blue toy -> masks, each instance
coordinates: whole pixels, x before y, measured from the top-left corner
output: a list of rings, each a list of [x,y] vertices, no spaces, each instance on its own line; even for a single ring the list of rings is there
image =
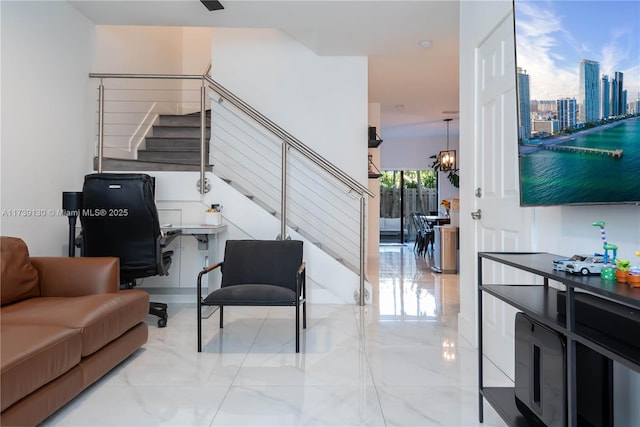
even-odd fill
[[[615,263],[617,255],[617,249],[618,249],[617,245],[608,243],[607,241],[605,229],[605,221],[599,221],[591,224],[600,228],[601,236],[603,243],[604,255],[603,257],[604,267],[612,267]],[[613,256],[609,264],[609,250],[613,251]]]

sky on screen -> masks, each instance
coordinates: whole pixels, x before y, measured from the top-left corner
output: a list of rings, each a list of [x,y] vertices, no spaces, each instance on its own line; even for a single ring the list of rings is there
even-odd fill
[[[628,101],[638,99],[640,88],[640,2],[636,0],[619,1],[557,0],[515,0],[517,66],[526,70],[530,80],[530,100],[553,100],[565,97],[578,97],[579,73],[579,65],[581,58],[600,62],[600,75],[605,74],[612,78],[615,71],[623,72],[624,89],[628,91]]]

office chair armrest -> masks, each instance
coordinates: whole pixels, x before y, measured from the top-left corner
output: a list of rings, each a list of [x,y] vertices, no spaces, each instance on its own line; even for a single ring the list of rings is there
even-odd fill
[[[174,239],[182,234],[181,230],[177,229],[172,229],[161,233],[158,237],[156,241],[156,249],[157,257],[156,261],[158,274],[162,276],[167,275],[171,262],[166,263],[164,257],[165,254],[172,254],[173,251],[162,252]]]
[[[31,257],[31,263],[38,271],[38,279],[42,297],[73,297],[97,294],[114,293],[119,292],[119,259],[114,257],[90,257],[86,258],[48,257]]]
[[[182,231],[179,229],[169,229],[171,230],[166,230],[161,233],[160,242],[160,248],[164,248],[170,244],[173,240],[182,234]]]

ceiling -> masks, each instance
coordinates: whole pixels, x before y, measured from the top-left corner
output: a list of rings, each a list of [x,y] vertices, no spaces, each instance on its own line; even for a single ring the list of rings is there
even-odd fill
[[[451,135],[455,137],[458,133],[457,119],[458,115],[458,18],[459,2],[451,0],[435,1],[403,1],[397,0],[375,1],[349,1],[327,0],[320,1],[222,0],[225,9],[209,12],[199,0],[160,1],[116,1],[69,1],[74,7],[98,25],[141,25],[261,28],[279,28],[320,55],[360,55],[369,57],[369,102],[381,104],[381,134],[385,140],[404,137],[425,138],[436,137],[439,141],[446,133],[445,118],[452,118]],[[431,47],[425,49],[419,45],[422,40],[431,40]]]

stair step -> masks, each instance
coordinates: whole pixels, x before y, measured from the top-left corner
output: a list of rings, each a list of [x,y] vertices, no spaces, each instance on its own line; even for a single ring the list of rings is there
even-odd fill
[[[160,115],[159,117],[158,124],[162,126],[187,126],[200,127],[200,115],[198,112],[197,115]],[[206,120],[206,126],[209,127],[210,125],[210,113]]]
[[[147,137],[145,140],[146,150],[149,151],[195,151],[199,152],[201,143],[200,138],[182,138],[160,137]],[[207,148],[208,144],[206,144]]]
[[[168,126],[154,125],[152,128],[152,136],[157,137],[177,137],[196,138],[200,138],[201,131],[200,126]],[[211,133],[210,129],[206,129],[205,133],[205,137],[209,140]]]
[[[103,158],[103,171],[200,171],[199,161],[198,164],[184,163],[171,163],[159,161],[158,162],[144,161],[129,159]],[[94,162],[93,169],[97,171],[98,169],[98,159],[94,157]],[[211,166],[207,166],[204,170],[211,171]]]
[[[189,163],[200,164],[200,152],[180,150],[166,151],[160,151],[138,150],[138,160],[145,161],[160,161],[162,162]]]

